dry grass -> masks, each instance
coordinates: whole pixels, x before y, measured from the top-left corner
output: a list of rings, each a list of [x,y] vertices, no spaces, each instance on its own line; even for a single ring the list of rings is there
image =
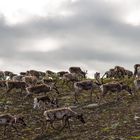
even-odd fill
[[[94,105],[97,101],[97,99],[93,100],[93,105],[87,106],[90,104],[89,100],[89,96],[88,92],[81,93],[79,97],[79,102],[74,109],[78,112],[83,113],[87,124],[81,124],[78,120],[72,119],[71,122],[71,132],[66,127],[62,132],[56,131],[49,127],[47,129],[45,126],[45,120],[42,114],[43,112],[39,110],[33,110],[33,99],[23,100],[24,95],[21,95],[20,93],[13,91],[7,95],[3,94],[4,90],[1,90],[0,99],[0,114],[6,113],[10,113],[14,115],[17,114],[21,114],[25,116],[25,120],[28,125],[26,128],[18,127],[20,131],[20,136],[18,136],[14,130],[10,129],[7,131],[7,135],[3,137],[3,127],[0,128],[0,140],[140,140],[140,118],[136,119],[136,116],[140,117],[140,94],[138,93],[133,96],[130,96],[125,92],[121,94],[120,100],[116,101],[114,94],[106,96],[107,102],[98,106]],[[63,90],[60,88],[61,93],[58,97],[60,106],[75,106],[73,98],[73,90],[71,90],[66,85]],[[132,85],[132,79],[130,80],[123,80],[127,83]],[[57,127],[61,127],[61,123],[57,123]],[[108,80],[104,81],[107,82]]]

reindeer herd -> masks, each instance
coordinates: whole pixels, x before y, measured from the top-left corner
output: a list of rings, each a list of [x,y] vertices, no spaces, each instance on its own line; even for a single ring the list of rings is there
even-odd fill
[[[67,125],[70,130],[70,118],[75,118],[79,120],[83,123],[85,122],[83,115],[76,112],[71,109],[71,107],[64,107],[59,105],[59,101],[56,97],[52,97],[48,96],[55,92],[58,96],[61,95],[60,88],[63,89],[66,84],[73,92],[74,97],[73,102],[79,104],[78,98],[83,91],[90,91],[90,102],[93,102],[92,97],[95,93],[96,102],[100,105],[105,98],[106,94],[111,93],[116,93],[118,99],[118,93],[126,91],[131,95],[135,95],[134,90],[136,91],[140,89],[140,64],[136,64],[134,67],[134,73],[131,71],[124,68],[125,67],[116,66],[108,71],[101,77],[99,72],[94,73],[94,79],[87,79],[86,75],[88,71],[82,71],[80,67],[70,67],[68,71],[55,72],[48,70],[46,72],[31,70],[24,72],[20,72],[20,74],[16,74],[12,72],[8,71],[0,71],[0,88],[5,90],[4,96],[10,93],[14,90],[19,89],[21,94],[18,95],[24,95],[23,99],[26,100],[30,97],[33,101],[33,109],[38,109],[43,110],[43,115],[47,122],[51,124],[51,125],[55,130],[54,122],[60,120],[63,124],[62,131]],[[16,129],[16,124],[20,124],[26,127],[26,120],[24,120],[23,116],[16,115],[14,116],[10,114],[3,114],[1,111],[0,120],[0,125],[5,127],[4,132],[4,136],[8,127],[14,128],[18,132],[17,127]],[[125,83],[121,80],[125,78],[132,78],[134,87],[131,87]],[[108,79],[112,79],[111,82],[104,83],[106,78]],[[62,83],[58,86],[58,83]],[[68,85],[72,85],[72,89],[70,86]],[[98,91],[98,93],[93,91]],[[88,92],[84,92],[85,94]]]

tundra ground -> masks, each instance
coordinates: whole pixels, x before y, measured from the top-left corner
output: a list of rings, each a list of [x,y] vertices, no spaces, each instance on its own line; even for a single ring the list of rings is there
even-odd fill
[[[73,88],[70,89],[65,85],[62,89],[61,84],[58,84],[60,93],[60,96],[54,93],[50,93],[50,96],[57,96],[59,101],[59,106],[71,106],[73,110],[83,114],[86,122],[85,124],[81,124],[78,120],[73,119],[69,122],[71,122],[71,131],[67,128],[60,132],[59,130],[61,127],[61,123],[57,122],[55,124],[58,130],[55,130],[50,127],[46,127],[45,120],[43,116],[43,111],[33,109],[33,98],[24,99],[25,95],[20,93],[20,91],[16,91],[14,90],[7,94],[3,93],[6,91],[2,90],[0,92],[0,114],[9,113],[13,115],[18,114],[22,114],[27,124],[27,128],[23,128],[20,126],[18,126],[19,134],[18,134],[12,129],[7,130],[6,136],[3,136],[3,126],[0,127],[0,140],[140,140],[140,92],[135,92],[135,94],[131,96],[125,92],[119,94],[120,96],[119,100],[116,100],[115,92],[106,96],[106,102],[104,102],[99,105],[97,103],[98,101],[94,95],[92,104],[89,100],[89,92],[84,92],[80,93],[79,99],[79,103],[74,104],[74,93]],[[129,80],[126,82],[130,84],[133,82]]]

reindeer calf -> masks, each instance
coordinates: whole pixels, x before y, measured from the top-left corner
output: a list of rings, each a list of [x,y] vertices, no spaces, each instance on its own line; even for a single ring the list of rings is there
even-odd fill
[[[41,103],[43,103],[44,110],[46,108],[46,104],[50,107],[58,107],[58,103],[57,99],[50,99],[48,96],[44,95],[46,96],[42,96],[36,97],[34,99],[34,108],[33,106],[34,110],[36,108],[40,108],[41,107]]]

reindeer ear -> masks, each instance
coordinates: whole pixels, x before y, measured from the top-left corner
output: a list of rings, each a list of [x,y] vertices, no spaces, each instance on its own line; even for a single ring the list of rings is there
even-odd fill
[[[124,85],[123,82],[118,82],[122,85]]]
[[[22,119],[24,119],[24,116],[21,116]]]
[[[24,119],[24,118],[23,114],[20,114],[16,117],[23,119]]]
[[[78,116],[83,117],[83,114],[82,113]]]
[[[58,102],[58,98],[54,98],[54,100],[57,104]]]

